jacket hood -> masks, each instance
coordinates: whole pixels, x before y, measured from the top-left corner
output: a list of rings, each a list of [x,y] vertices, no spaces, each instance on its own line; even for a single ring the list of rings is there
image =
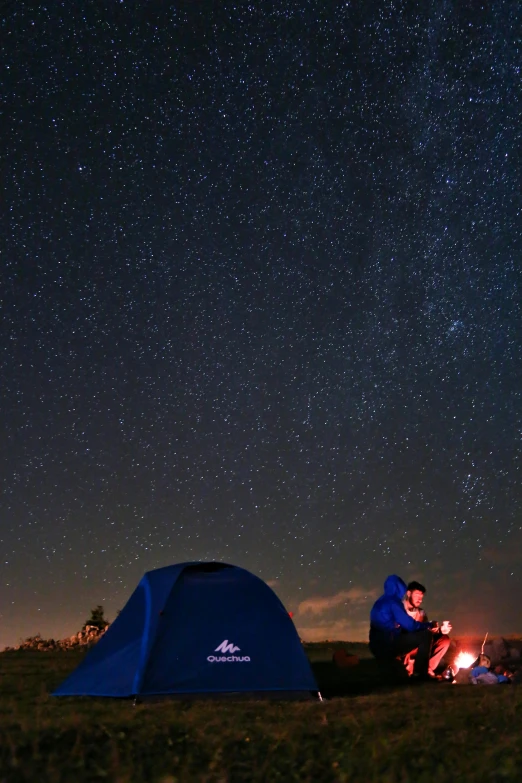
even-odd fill
[[[394,597],[402,600],[407,590],[407,587],[403,580],[397,575],[389,575],[385,581],[384,586],[385,595],[390,597]]]

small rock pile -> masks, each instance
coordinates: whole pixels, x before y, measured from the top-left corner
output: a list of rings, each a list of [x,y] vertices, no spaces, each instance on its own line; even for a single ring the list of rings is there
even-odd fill
[[[47,639],[43,639],[40,634],[25,639],[20,645],[13,647],[6,647],[4,651],[28,650],[39,651],[69,650],[92,646],[103,636],[109,626],[103,629],[96,626],[86,625],[82,630],[72,636],[61,640]]]

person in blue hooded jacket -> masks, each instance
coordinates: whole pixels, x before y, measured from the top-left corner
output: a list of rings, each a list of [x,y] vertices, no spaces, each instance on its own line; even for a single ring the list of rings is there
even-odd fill
[[[403,599],[408,587],[401,578],[395,575],[391,575],[386,580],[384,586],[384,594],[373,605],[370,615],[370,635],[369,644],[371,652],[376,658],[381,660],[392,659],[417,649],[413,673],[415,677],[423,679],[430,679],[428,672],[429,662],[433,641],[433,632],[439,628],[437,622],[420,622],[412,618],[404,609]]]

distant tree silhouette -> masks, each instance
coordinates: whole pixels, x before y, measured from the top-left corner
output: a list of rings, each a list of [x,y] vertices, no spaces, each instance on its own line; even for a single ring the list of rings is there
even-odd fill
[[[91,609],[91,615],[84,625],[82,631],[88,626],[94,626],[101,630],[105,629],[110,623],[105,619],[104,614],[104,610],[103,606],[99,605]]]

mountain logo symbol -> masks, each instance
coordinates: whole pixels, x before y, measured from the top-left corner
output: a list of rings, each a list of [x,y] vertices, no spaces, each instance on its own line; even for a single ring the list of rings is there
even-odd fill
[[[224,654],[232,654],[237,652],[241,649],[230,642],[230,644],[226,638],[215,650],[215,652],[220,652]]]

